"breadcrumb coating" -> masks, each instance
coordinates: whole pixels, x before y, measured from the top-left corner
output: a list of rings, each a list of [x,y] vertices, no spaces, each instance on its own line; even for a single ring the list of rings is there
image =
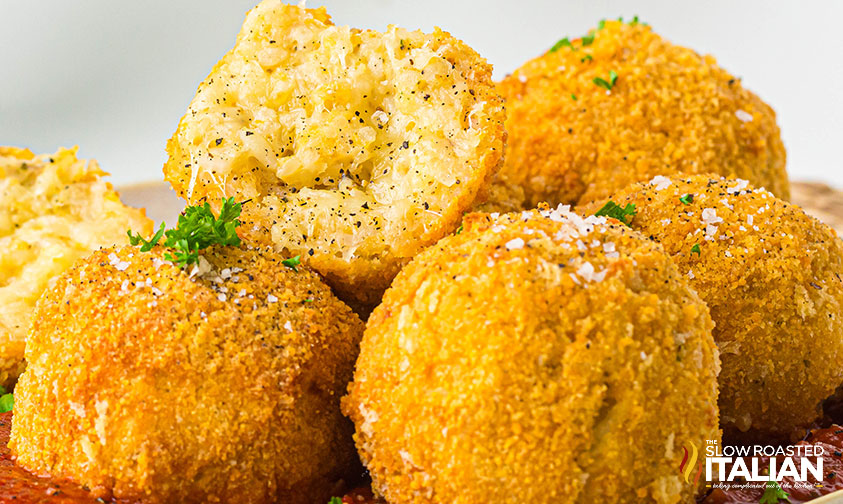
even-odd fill
[[[702,56],[686,48],[669,43],[643,24],[605,21],[600,29],[529,61],[499,83],[497,90],[506,98],[508,142],[506,161],[495,184],[522,186],[525,192],[524,207],[531,208],[540,202],[582,204],[604,198],[632,183],[647,180],[656,175],[713,173],[742,177],[784,199],[789,199],[789,185],[785,168],[786,156],[774,110],[741,85],[741,81],[718,66],[713,56]],[[594,82],[602,78],[607,87]],[[617,77],[612,86],[612,71]]]
[[[754,188],[747,181],[702,175],[685,178],[661,177],[629,187],[613,199],[619,206],[637,205],[632,227],[661,244],[709,307],[715,324],[714,337],[721,351],[720,408],[725,436],[743,438],[802,436],[809,424],[821,416],[821,404],[843,381],[843,268],[843,244],[833,229],[767,191]]]
[[[123,205],[111,185],[101,178],[106,175],[94,160],[76,159],[77,149],[60,149],[54,154],[35,155],[27,149],[0,146],[0,258],[0,384],[9,390],[25,367],[24,355],[25,341],[35,303],[45,289],[78,259],[103,246],[129,243],[125,231],[130,228],[145,234],[151,233],[153,224],[144,211]]]
[[[496,503],[689,502],[695,493],[694,484],[685,482],[677,470],[685,443],[719,439],[716,376],[719,364],[708,310],[660,247],[616,221],[595,217],[583,219],[561,207],[557,209],[498,215],[469,214],[461,233],[446,238],[418,255],[398,276],[367,323],[353,382],[342,404],[344,413],[355,421],[357,448],[373,479],[373,488],[393,504],[446,502],[464,504]]]
[[[217,64],[201,86],[168,145],[169,159],[164,168],[165,177],[189,203],[231,196],[251,202],[244,206],[242,235],[250,241],[274,245],[278,251],[307,258],[342,298],[364,313],[376,304],[400,267],[421,249],[456,229],[462,216],[499,167],[505,139],[503,100],[495,93],[490,66],[469,47],[438,28],[431,35],[391,26],[383,33],[333,25],[324,9],[305,9],[274,0],[265,0],[249,13],[233,49]]]
[[[269,250],[226,248],[205,250],[200,264],[188,272],[165,260],[165,249],[157,247],[148,253],[129,247],[99,250],[63,275],[38,303],[26,353],[29,364],[15,392],[15,409],[10,447],[22,468],[74,481],[105,497],[140,498],[145,502],[277,502],[310,504],[327,501],[340,479],[356,466],[351,423],[340,414],[339,401],[352,374],[363,323],[313,272],[301,265],[297,271],[280,265],[283,257]]]

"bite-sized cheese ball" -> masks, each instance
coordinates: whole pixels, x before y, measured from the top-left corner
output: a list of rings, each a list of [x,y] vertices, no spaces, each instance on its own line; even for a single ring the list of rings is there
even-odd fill
[[[660,242],[708,305],[715,323],[714,336],[721,352],[720,409],[725,435],[745,437],[803,435],[808,425],[821,415],[821,404],[843,380],[843,245],[834,230],[803,212],[800,208],[782,201],[767,191],[756,189],[743,180],[704,176],[671,179],[659,176],[648,182],[634,185],[612,199],[620,206],[637,205],[632,227]]]
[[[563,208],[502,215],[469,214],[461,233],[446,238],[423,252],[401,271],[368,322],[349,395],[343,399],[343,411],[355,421],[357,448],[372,477],[374,489],[392,503],[539,503],[646,502],[671,503],[690,501],[697,490],[677,472],[685,444],[719,440],[716,375],[719,364],[708,310],[660,247],[616,221],[594,216],[584,220]]]
[[[421,249],[456,229],[462,216],[499,167],[505,140],[503,100],[495,93],[489,64],[461,41],[438,29],[430,34],[390,26],[385,33],[334,26],[324,9],[305,9],[274,0],[265,0],[249,13],[233,49],[217,64],[201,86],[168,145],[169,159],[164,168],[166,178],[189,203],[231,196],[250,201],[243,209],[243,236],[248,240],[271,244],[284,254],[305,256],[342,298],[364,313],[374,307],[401,266]]]
[[[495,184],[523,186],[526,207],[533,207],[540,202],[581,204],[608,196],[634,182],[646,181],[656,175],[714,173],[739,176],[768,189],[783,199],[789,199],[789,186],[785,169],[786,156],[773,110],[716,63],[715,59],[672,44],[653,32],[648,25],[607,20],[585,37],[561,44],[523,65],[500,83],[497,89],[506,98],[508,142],[506,161]]]
[[[350,379],[363,326],[358,317],[334,295],[315,273],[301,266],[296,271],[281,265],[282,257],[271,251],[231,248],[207,249],[200,264],[189,272],[165,260],[165,249],[158,247],[147,253],[130,247],[98,251],[64,274],[38,303],[26,353],[29,364],[16,389],[11,448],[22,468],[87,485],[98,495],[157,502],[277,502],[310,504],[326,501],[357,460],[352,439],[353,426],[340,413],[339,401]]]
[[[103,246],[128,243],[126,232],[130,228],[146,235],[152,232],[153,223],[142,210],[127,207],[121,203],[118,194],[102,178],[105,174],[94,160],[89,161],[76,158],[76,149],[61,149],[53,155],[35,155],[29,150],[11,147],[0,147],[0,385],[7,388],[13,386],[25,366],[24,357],[25,340],[36,301],[49,284],[78,259]]]

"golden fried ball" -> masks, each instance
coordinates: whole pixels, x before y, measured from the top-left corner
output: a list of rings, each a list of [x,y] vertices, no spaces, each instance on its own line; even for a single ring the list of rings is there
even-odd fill
[[[96,161],[77,159],[75,149],[60,149],[54,154],[34,155],[30,150],[12,147],[0,147],[0,387],[12,387],[25,366],[24,356],[25,340],[36,301],[49,284],[77,260],[102,246],[128,243],[126,232],[130,228],[145,235],[152,233],[153,222],[145,216],[144,210],[124,206],[111,186],[101,178],[107,174],[100,169]]]
[[[715,324],[714,337],[720,349],[723,369],[719,378],[721,419],[725,436],[784,436],[799,432],[820,416],[821,401],[831,395],[843,381],[843,248],[834,230],[767,191],[753,188],[747,181],[701,175],[686,178],[660,177],[632,186],[613,198],[617,205],[635,204],[637,213],[631,223],[634,228],[660,242],[709,307]]]
[[[671,44],[641,23],[606,22],[588,36],[560,45],[523,65],[499,84],[497,90],[506,98],[508,142],[506,160],[496,184],[522,186],[525,192],[524,206],[530,208],[540,202],[581,204],[604,198],[634,182],[650,180],[654,175],[715,173],[743,177],[785,199],[789,199],[789,185],[785,168],[786,156],[773,110],[717,64],[713,56],[701,56],[691,50]]]
[[[356,459],[350,422],[340,414],[339,401],[351,376],[363,325],[357,316],[334,296],[316,274],[300,266],[297,272],[280,264],[282,257],[272,252],[231,248],[204,251],[202,264],[188,272],[166,261],[162,247],[147,253],[128,247],[98,251],[64,274],[39,302],[25,353],[29,364],[17,387],[10,447],[23,468],[86,485],[99,495],[142,499],[146,502],[277,502],[310,504],[326,501]]]
[[[686,445],[719,439],[716,378],[718,360],[707,309],[660,247],[615,221],[594,217],[584,220],[563,208],[502,215],[469,214],[462,233],[445,238],[419,255],[403,269],[367,323],[354,378],[343,401],[343,412],[355,421],[357,449],[371,474],[374,488],[392,504],[435,503],[686,502],[696,493],[693,482],[687,484],[677,470]]]
[[[249,13],[234,48],[217,64],[201,86],[168,145],[169,159],[164,168],[165,177],[189,203],[231,195],[250,202],[243,209],[243,236],[250,241],[271,244],[288,255],[310,256],[309,264],[321,273],[340,296],[363,313],[375,306],[399,268],[421,249],[456,229],[462,216],[500,165],[505,135],[503,104],[491,81],[491,66],[461,41],[438,29],[431,34],[390,26],[385,33],[334,26],[324,9],[305,9],[274,0],[265,0]]]

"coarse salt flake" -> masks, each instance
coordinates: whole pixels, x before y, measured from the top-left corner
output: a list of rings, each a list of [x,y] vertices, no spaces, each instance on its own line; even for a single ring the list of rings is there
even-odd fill
[[[753,120],[753,116],[744,110],[738,109],[735,113],[736,117],[743,122],[750,122]]]
[[[606,275],[606,270],[599,272],[595,272],[594,266],[588,262],[584,262],[578,269],[576,273],[582,279],[587,282],[602,282]]]
[[[731,187],[727,189],[727,194],[737,194],[746,189],[749,185],[749,181],[744,179],[737,179],[737,185]]]
[[[708,224],[717,224],[723,222],[723,219],[717,216],[716,209],[712,208],[705,208],[702,212],[702,219],[703,223]]]
[[[505,244],[506,249],[509,250],[514,250],[523,248],[525,244],[524,240],[521,238],[516,238],[509,241]]]
[[[666,177],[661,175],[656,175],[649,183],[650,185],[654,185],[656,191],[660,191],[669,187],[673,183],[670,179]]]

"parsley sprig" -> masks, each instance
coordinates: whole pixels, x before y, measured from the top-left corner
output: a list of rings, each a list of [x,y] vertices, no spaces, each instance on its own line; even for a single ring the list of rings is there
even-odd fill
[[[618,74],[613,70],[609,70],[609,79],[607,80],[600,77],[596,77],[593,79],[593,83],[598,86],[604,88],[609,91],[611,91],[615,84],[618,78]]]
[[[236,229],[241,223],[239,219],[242,209],[242,203],[235,203],[233,197],[224,200],[218,217],[214,216],[211,206],[206,202],[201,206],[188,206],[179,217],[176,228],[165,231],[166,226],[163,222],[158,230],[149,240],[145,240],[140,234],[134,235],[131,230],[127,231],[131,245],[136,246],[140,245],[140,251],[145,252],[151,250],[164,237],[163,246],[170,248],[173,252],[167,252],[164,257],[182,267],[199,262],[199,251],[213,245],[230,246],[238,246],[241,242],[236,233]]]
[[[577,51],[578,49],[570,39],[569,37],[565,37],[556,42],[550,49],[549,52],[555,52],[565,47],[569,48],[573,51]],[[593,30],[590,31],[579,39],[581,48],[589,46],[593,43],[595,38],[595,34]]]
[[[0,386],[0,413],[8,412],[13,410],[14,402],[14,397],[12,393],[7,393],[4,387]]]
[[[636,205],[632,203],[628,203],[625,207],[622,207],[610,200],[600,209],[593,215],[598,216],[604,216],[613,218],[630,227],[630,222],[627,221],[627,217],[634,217],[636,213]]]
[[[568,37],[566,37],[558,41],[550,48],[550,52],[555,52],[564,47],[570,47],[574,48]]]
[[[328,504],[343,504],[342,499],[338,497],[334,496],[329,500]]]
[[[640,24],[648,27],[648,23],[642,22],[639,20],[639,16],[635,15],[632,20],[627,23],[628,25],[633,26]],[[605,27],[606,19],[601,19],[598,23],[597,29],[600,30]],[[617,22],[623,22],[623,17],[621,16],[617,18]]]
[[[782,500],[789,503],[789,494],[783,490],[777,481],[772,480],[767,483],[764,493],[760,499],[758,504],[777,504]]]
[[[295,256],[281,261],[283,265],[291,269],[296,272],[298,272],[297,266],[301,264],[300,255]]]

